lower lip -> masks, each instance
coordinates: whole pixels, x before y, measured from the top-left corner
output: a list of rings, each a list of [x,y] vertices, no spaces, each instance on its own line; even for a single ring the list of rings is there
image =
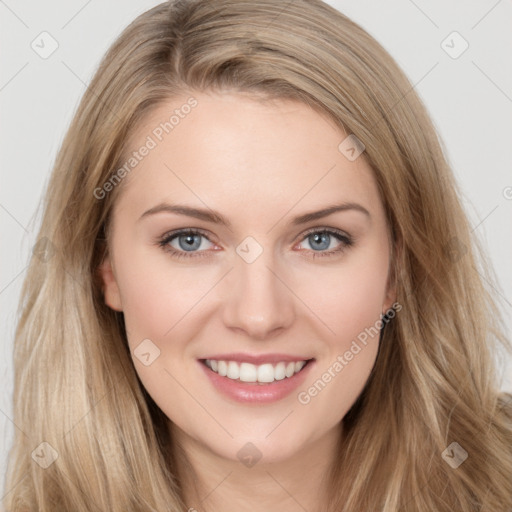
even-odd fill
[[[265,384],[255,383],[247,383],[234,380],[221,376],[206,366],[203,362],[197,361],[216,389],[226,396],[238,402],[251,403],[271,403],[282,399],[289,395],[301,385],[314,364],[316,360],[310,360],[302,369],[302,370],[291,377]]]

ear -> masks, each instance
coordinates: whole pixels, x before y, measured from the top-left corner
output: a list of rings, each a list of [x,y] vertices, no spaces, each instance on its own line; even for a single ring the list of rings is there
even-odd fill
[[[112,309],[116,311],[122,311],[122,304],[120,292],[117,283],[112,263],[109,255],[106,255],[98,269],[103,284],[103,288],[105,303]]]

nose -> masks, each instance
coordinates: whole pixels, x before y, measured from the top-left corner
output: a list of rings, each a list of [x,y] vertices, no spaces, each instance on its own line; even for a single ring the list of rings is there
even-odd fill
[[[225,284],[225,301],[223,311],[223,317],[224,323],[229,329],[243,332],[247,337],[257,340],[264,340],[289,327],[293,322],[295,315],[293,299],[293,293],[286,287],[285,271],[280,271],[272,256],[271,251],[265,250],[254,262],[248,263],[240,257],[236,256],[233,269],[227,277]]]

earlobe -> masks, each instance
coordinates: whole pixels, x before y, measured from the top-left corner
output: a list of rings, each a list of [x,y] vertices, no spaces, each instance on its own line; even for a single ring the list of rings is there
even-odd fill
[[[122,305],[120,293],[110,258],[107,254],[99,267],[99,272],[103,285],[103,290],[105,303],[112,309],[116,311],[122,311]]]

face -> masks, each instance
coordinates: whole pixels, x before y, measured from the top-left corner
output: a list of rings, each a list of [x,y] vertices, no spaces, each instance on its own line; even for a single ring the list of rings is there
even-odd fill
[[[338,148],[347,135],[305,104],[289,100],[264,102],[244,94],[195,93],[196,106],[180,109],[179,121],[167,132],[161,127],[191,96],[176,97],[155,109],[130,139],[131,154],[137,150],[140,160],[124,178],[113,212],[108,255],[101,267],[106,304],[124,315],[134,367],[149,394],[169,419],[173,429],[219,456],[235,461],[251,454],[250,441],[268,462],[283,460],[334,432],[365,386],[377,356],[379,316],[393,305],[394,293],[388,282],[390,246],[384,210],[372,172],[363,155],[351,162]]]

